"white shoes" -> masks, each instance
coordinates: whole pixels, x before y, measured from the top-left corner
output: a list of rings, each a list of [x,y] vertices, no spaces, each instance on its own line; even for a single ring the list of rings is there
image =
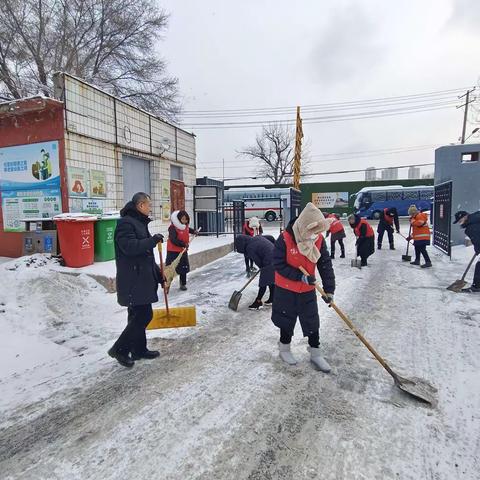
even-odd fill
[[[307,347],[307,348],[310,352],[311,357],[311,361],[315,368],[325,373],[329,373],[331,370],[331,368],[327,361],[321,356],[321,353],[319,348]]]
[[[284,344],[279,341],[278,343],[279,349],[279,355],[281,359],[285,362],[290,365],[296,365],[297,361],[291,352],[290,345],[291,344]]]

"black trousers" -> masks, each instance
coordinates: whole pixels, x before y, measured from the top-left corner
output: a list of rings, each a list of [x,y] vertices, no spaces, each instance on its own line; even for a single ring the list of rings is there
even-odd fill
[[[261,301],[266,291],[267,286],[266,288],[265,286],[263,287],[259,287],[258,295],[257,296],[257,300]],[[269,300],[272,301],[273,299],[274,292],[275,286],[274,284],[268,286],[269,288]]]
[[[341,255],[345,255],[345,248],[343,240],[343,238],[337,239],[340,246],[341,251]],[[331,256],[334,257],[335,253],[335,244],[337,240],[333,240],[333,237],[331,240],[330,246],[331,244]]]
[[[414,245],[415,251],[415,262],[420,262],[420,255],[422,255],[424,259],[427,263],[431,262],[430,258],[427,252],[427,245]]]
[[[393,236],[394,229],[391,227],[383,227],[379,226],[377,232],[378,232],[378,236],[377,243],[379,247],[381,247],[383,242],[383,239],[385,231],[387,232],[389,242],[390,246],[394,246],[394,234]]]
[[[245,253],[244,255],[246,270],[247,271],[249,271],[252,267],[253,269],[254,264],[253,260],[249,258]]]
[[[473,286],[477,287],[475,288],[480,288],[480,260],[476,263],[475,272],[474,270]]]
[[[153,313],[151,304],[146,305],[141,305],[130,307],[128,307],[128,321],[127,325],[114,345],[114,349],[126,355],[129,353],[143,353],[147,348],[146,334],[145,330],[152,319]]]
[[[310,347],[314,348],[318,348],[319,346],[319,332],[318,330],[308,335],[308,342]],[[293,336],[290,331],[285,329],[281,329],[280,332],[280,342],[283,344],[290,344]]]

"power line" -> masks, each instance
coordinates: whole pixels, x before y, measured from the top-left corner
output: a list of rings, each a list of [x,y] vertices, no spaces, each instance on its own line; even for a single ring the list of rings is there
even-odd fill
[[[422,93],[398,96],[382,97],[370,99],[350,101],[324,103],[318,104],[310,104],[300,105],[302,109],[315,108],[329,107],[333,106],[358,105],[378,102],[417,98],[447,94],[456,94],[456,92],[463,91],[468,87],[459,88]],[[204,114],[241,113],[268,112],[279,111],[295,111],[296,106],[285,106],[283,107],[266,107],[250,108],[206,110],[184,110],[183,114],[187,115]]]

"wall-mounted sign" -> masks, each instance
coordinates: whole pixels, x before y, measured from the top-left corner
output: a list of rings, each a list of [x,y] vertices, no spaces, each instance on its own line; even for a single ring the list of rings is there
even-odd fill
[[[162,193],[162,198],[169,199],[170,199],[170,180],[166,179],[165,179],[161,181]]]
[[[104,210],[104,204],[105,204],[104,200],[94,199],[89,199],[82,199],[82,212],[86,213],[95,214],[102,214]]]
[[[69,196],[72,197],[88,197],[88,188],[87,183],[88,179],[87,174],[87,170],[84,168],[72,167],[68,167],[68,174]]]
[[[163,222],[168,222],[170,221],[171,211],[171,206],[170,202],[165,202],[167,203],[163,203],[162,210],[162,218]]]
[[[348,192],[321,192],[317,193],[312,193],[312,203],[318,208],[348,208],[348,204],[349,196]]]
[[[90,196],[93,197],[106,198],[106,172],[104,171],[91,169],[90,172]]]

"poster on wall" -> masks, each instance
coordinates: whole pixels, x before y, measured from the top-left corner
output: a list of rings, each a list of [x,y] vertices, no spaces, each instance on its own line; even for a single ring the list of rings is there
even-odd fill
[[[85,168],[73,167],[69,167],[68,170],[69,197],[88,197],[87,180],[87,171]]]
[[[106,198],[106,172],[104,171],[91,169],[90,172],[90,196],[100,198]]]
[[[318,193],[312,193],[312,203],[320,209],[325,208],[348,208],[348,204],[349,196],[348,192],[320,192]]]
[[[102,214],[104,210],[104,200],[98,199],[82,199],[82,212],[92,214]]]
[[[21,232],[25,230],[25,223],[21,220],[28,219],[50,218],[61,213],[61,202],[60,189],[42,189],[36,190],[32,189],[31,191],[16,190],[2,191],[2,207],[4,227],[4,232]]]
[[[162,198],[166,198],[169,199],[170,197],[170,182],[171,181],[163,179],[161,183],[162,189]]]
[[[171,211],[171,206],[170,202],[167,202],[163,204],[162,209],[162,219],[164,222],[168,222],[170,221]]]
[[[1,191],[59,188],[60,182],[58,141],[8,147],[4,147],[0,148],[0,187]]]

